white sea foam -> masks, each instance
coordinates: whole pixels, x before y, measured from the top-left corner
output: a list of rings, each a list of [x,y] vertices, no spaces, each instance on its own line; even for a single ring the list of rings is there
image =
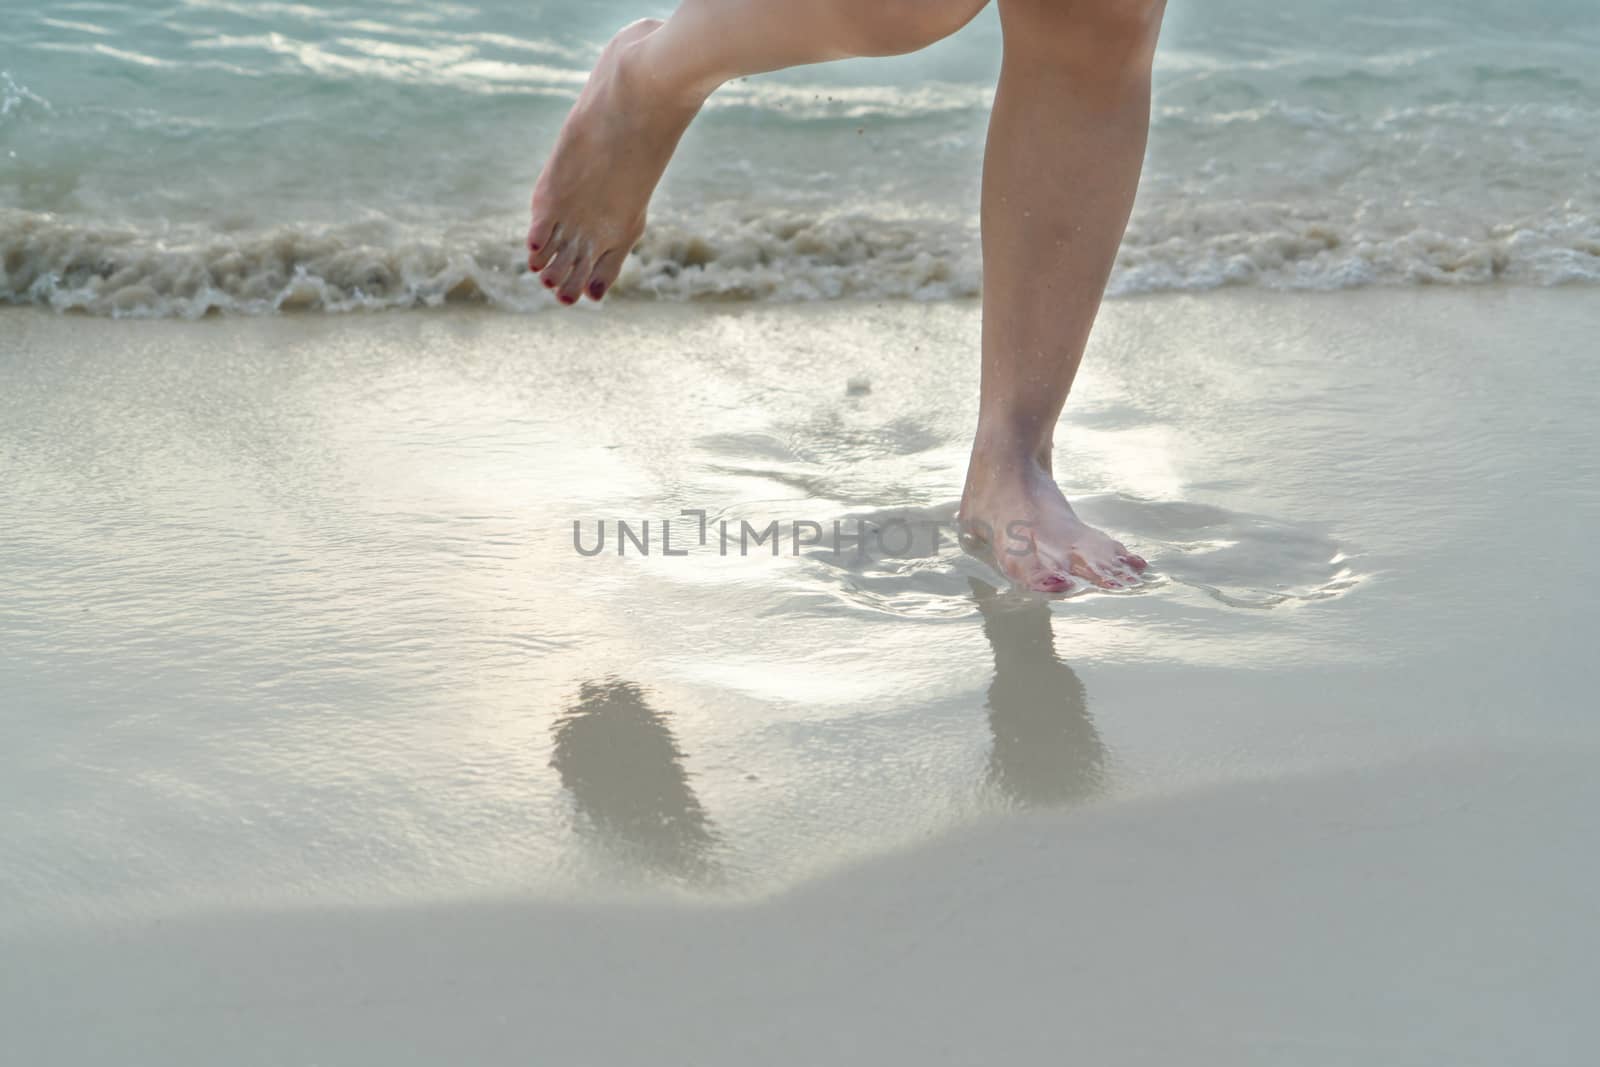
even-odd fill
[[[50,103],[17,81],[10,72],[0,69],[0,122],[14,115],[19,115],[26,109],[35,109],[47,113],[51,110]]]
[[[512,311],[532,311],[553,303],[526,268],[512,219],[503,231],[466,228],[427,233],[383,222],[286,226],[240,233],[86,224],[47,215],[0,211],[0,302],[123,317],[196,317],[215,311],[252,314],[289,310],[349,311],[475,303]],[[1600,222],[1580,214],[1510,221],[1473,232],[1446,232],[1421,226],[1390,234],[1280,205],[1214,205],[1203,211],[1147,211],[1130,231],[1110,286],[1113,295],[1240,286],[1318,290],[1439,284],[1600,284]],[[963,298],[979,294],[980,260],[976,228],[958,224],[775,212],[731,218],[665,221],[651,226],[613,292],[622,299],[757,301]]]

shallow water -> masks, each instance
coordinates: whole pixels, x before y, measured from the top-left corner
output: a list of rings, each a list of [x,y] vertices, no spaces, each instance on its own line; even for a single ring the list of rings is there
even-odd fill
[[[395,0],[249,4],[212,0],[64,0],[46,5],[0,0],[8,47],[0,55],[0,300],[121,315],[196,316],[210,310],[341,309],[477,302],[526,311],[552,300],[519,266],[530,183],[599,46],[618,25],[663,6],[526,0],[423,5]],[[1143,193],[1112,284],[1114,294],[1248,286],[1325,289],[1501,282],[1546,285],[1600,282],[1599,13],[1589,0],[1430,2],[1398,14],[1379,0],[1304,0],[1291,4],[1211,0],[1172,6],[1158,58],[1154,124]],[[961,33],[918,56],[817,66],[740,82],[723,90],[686,140],[653,208],[653,226],[615,291],[626,298],[741,300],[975,296],[976,200],[985,123],[1001,49],[992,9]]]
[[[967,303],[726,309],[637,307],[531,320],[471,313],[122,324],[11,311],[0,361],[0,694],[0,913],[9,922],[304,903],[407,901],[487,892],[765,894],[858,859],[1021,808],[1099,803],[1326,768],[1395,764],[1437,750],[1596,741],[1589,670],[1596,507],[1591,298],[1577,290],[1143,298],[1109,305],[1063,427],[1057,470],[1086,513],[1153,561],[1158,576],[1138,592],[1043,600],[995,592],[996,575],[944,537],[898,553],[897,519],[922,532],[952,513],[972,424],[978,309]],[[780,552],[718,552],[720,521],[783,522]],[[792,545],[792,521],[842,522],[845,552]],[[649,520],[653,553],[616,555],[615,522]],[[574,520],[588,548],[602,519],[612,538],[592,559],[573,550]],[[863,517],[876,529],[863,560],[847,539]],[[700,546],[686,508],[709,512],[708,545]],[[685,556],[661,554],[661,519]]]

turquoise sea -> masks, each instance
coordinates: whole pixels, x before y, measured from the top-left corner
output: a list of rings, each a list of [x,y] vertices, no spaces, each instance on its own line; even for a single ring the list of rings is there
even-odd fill
[[[480,302],[515,311],[548,307],[550,298],[520,267],[526,193],[599,45],[625,20],[668,10],[661,4],[532,0],[424,4],[395,0],[248,4],[239,0],[0,0],[0,301],[118,315],[195,316],[211,310],[342,309]],[[1153,138],[1141,200],[1113,284],[1113,293],[1251,286],[1314,289],[1506,282],[1541,286],[1600,282],[1600,8],[1586,0],[1430,3],[1401,10],[1381,1],[1173,3],[1159,57]],[[759,300],[964,297],[977,292],[976,202],[987,111],[1002,46],[992,8],[960,34],[917,56],[809,67],[728,85],[691,133],[658,198],[650,228],[618,290],[625,298]]]

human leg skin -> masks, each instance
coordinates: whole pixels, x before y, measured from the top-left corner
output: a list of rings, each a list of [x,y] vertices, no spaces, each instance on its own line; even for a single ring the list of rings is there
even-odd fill
[[[686,128],[711,92],[732,78],[804,64],[856,56],[900,54],[921,49],[967,24],[988,0],[685,0],[667,21],[641,20],[626,27],[607,45],[563,128],[533,191],[528,264],[565,304],[575,303],[584,292],[598,301],[612,284],[644,229],[648,201]]]
[[[1067,592],[1080,581],[1110,589],[1133,585],[1147,564],[1117,541],[1079,521],[1052,477],[1054,427],[1073,382],[1133,204],[1148,134],[1151,65],[1165,0],[998,0],[1006,47],[986,150],[982,193],[983,313],[980,417],[961,506],[963,529],[989,544],[1000,569],[1017,584],[1042,592]]]

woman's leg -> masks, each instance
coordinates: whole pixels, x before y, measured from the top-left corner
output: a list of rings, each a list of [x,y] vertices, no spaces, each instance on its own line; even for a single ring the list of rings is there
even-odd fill
[[[1144,155],[1149,117],[1151,63],[1165,0],[998,0],[1006,47],[990,128],[983,181],[983,358],[979,423],[961,508],[963,524],[991,542],[999,566],[1010,578],[1037,590],[1064,591],[1077,579],[1113,589],[1129,583],[1146,564],[1119,543],[1079,521],[1053,480],[1051,465],[1054,426],[1073,381],[1130,213]]]
[[[528,264],[565,303],[575,303],[584,292],[599,300],[618,275],[628,254],[643,232],[648,201],[685,129],[710,93],[731,78],[804,64],[855,56],[899,54],[922,48],[966,25],[988,0],[684,0],[668,21],[642,20],[623,29],[606,48],[566,122],[533,192]]]

